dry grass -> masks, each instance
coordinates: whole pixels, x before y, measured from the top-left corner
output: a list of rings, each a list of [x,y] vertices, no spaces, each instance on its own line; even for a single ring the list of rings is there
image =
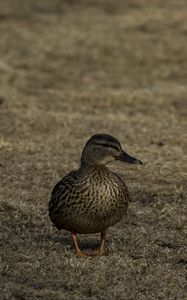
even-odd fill
[[[187,172],[185,152],[187,133],[187,84],[187,42],[187,5],[185,0],[177,1],[137,1],[94,0],[65,1],[3,0],[0,5],[0,113],[1,130],[0,147],[1,158],[0,239],[1,258],[0,299],[46,299],[123,299],[128,300],[185,299],[187,291],[185,267],[187,262],[186,243],[186,220]],[[144,162],[143,166],[125,166],[118,163],[110,167],[119,172],[125,179],[132,196],[132,200],[127,218],[108,231],[108,240],[109,256],[91,259],[77,259],[71,245],[69,234],[53,228],[47,216],[47,206],[52,188],[56,181],[68,171],[78,166],[81,150],[89,135],[100,132],[106,132],[118,137],[129,153],[138,157]],[[98,235],[80,236],[82,248],[97,246]]]

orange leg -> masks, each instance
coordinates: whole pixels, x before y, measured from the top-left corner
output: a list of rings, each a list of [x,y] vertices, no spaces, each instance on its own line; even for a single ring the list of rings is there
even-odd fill
[[[104,246],[105,245],[106,235],[106,229],[105,229],[101,231],[101,241],[99,249],[93,252],[91,255],[95,256],[97,255],[101,256],[106,254],[107,251],[106,250]]]
[[[98,251],[98,254],[101,256],[105,254],[106,254],[106,250],[104,246],[106,238],[106,229],[104,229],[101,233],[101,242],[100,247]]]
[[[77,256],[82,257],[88,256],[86,255],[88,254],[83,253],[80,249],[78,245],[77,237],[76,233],[72,232],[71,231],[72,240],[76,250]]]

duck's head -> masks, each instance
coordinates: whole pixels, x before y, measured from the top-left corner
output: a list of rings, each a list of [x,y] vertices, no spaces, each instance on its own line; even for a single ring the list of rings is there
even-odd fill
[[[97,134],[93,136],[87,141],[87,142],[82,152],[81,161],[81,165],[105,165],[116,160],[117,160],[132,164],[142,164],[142,162],[126,153],[122,148],[119,141],[117,139],[110,135],[106,134]]]

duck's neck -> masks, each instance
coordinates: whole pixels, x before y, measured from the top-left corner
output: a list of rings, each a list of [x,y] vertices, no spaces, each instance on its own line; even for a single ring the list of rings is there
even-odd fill
[[[99,176],[103,174],[105,174],[109,172],[110,172],[108,168],[104,165],[98,165],[100,164],[95,165],[95,164],[90,165],[86,164],[81,164],[80,169],[79,169],[81,173],[92,174],[92,175],[94,174]]]
[[[81,161],[80,168],[83,169],[88,169],[86,168],[95,169],[107,169],[106,165],[104,164],[100,164],[96,163],[98,164],[92,163],[86,163]]]

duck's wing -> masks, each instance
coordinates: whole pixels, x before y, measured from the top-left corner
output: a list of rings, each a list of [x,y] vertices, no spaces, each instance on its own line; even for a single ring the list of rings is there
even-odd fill
[[[60,207],[63,206],[71,194],[74,186],[77,179],[77,171],[73,171],[63,177],[55,186],[53,189],[51,197],[48,208],[49,210],[49,215],[50,217],[58,212]]]

